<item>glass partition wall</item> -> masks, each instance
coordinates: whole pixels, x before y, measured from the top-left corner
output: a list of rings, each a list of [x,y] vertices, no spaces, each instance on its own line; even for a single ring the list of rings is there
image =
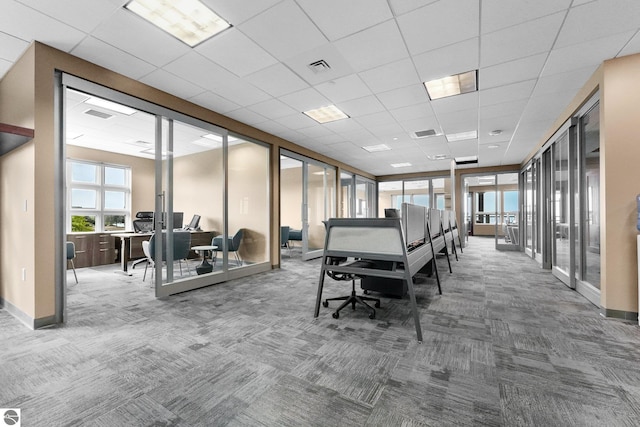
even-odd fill
[[[336,215],[336,193],[337,183],[336,168],[286,150],[281,150],[280,159],[280,178],[281,226],[290,226],[289,238],[295,254],[295,246],[300,246],[303,260],[313,259],[321,256],[323,251],[325,236],[325,228],[324,221]]]
[[[367,218],[376,216],[376,199],[375,194],[376,186],[375,181],[365,178],[355,174],[345,172],[341,172],[341,207],[340,212],[342,218]]]
[[[105,251],[101,264],[113,264],[114,270],[153,283],[157,298],[270,269],[269,148],[264,144],[231,135],[224,129],[165,108],[68,75],[62,75],[60,92],[64,109],[61,126],[65,138],[62,151],[69,171],[74,170],[73,162],[90,165],[101,171],[94,184],[97,203],[84,202],[74,186],[83,191],[87,185],[74,184],[74,172],[63,175],[65,193],[70,194],[68,206],[63,206],[67,220],[67,240],[90,241],[98,239]],[[70,226],[79,219],[93,218],[91,229]],[[87,266],[96,265],[96,257],[85,255]]]
[[[378,217],[384,217],[384,209],[389,208],[400,209],[401,204],[405,202],[440,210],[453,208],[451,196],[451,177],[441,178],[426,178],[414,180],[394,181],[384,181],[378,183]]]
[[[490,237],[494,239],[496,248],[500,250],[518,250],[520,246],[520,225],[519,200],[520,196],[519,185],[519,173],[501,173],[491,174],[462,176],[461,191],[466,202],[463,206],[463,218],[465,218],[464,233],[469,235]]]
[[[591,100],[550,139],[540,152],[522,170],[525,191],[523,220],[525,224],[526,253],[541,262],[543,268],[551,269],[554,275],[570,287],[575,289],[596,305],[600,305],[600,113],[598,94]]]

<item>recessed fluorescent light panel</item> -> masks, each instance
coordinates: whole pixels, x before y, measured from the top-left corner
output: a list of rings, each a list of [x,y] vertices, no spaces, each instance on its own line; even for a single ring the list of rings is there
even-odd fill
[[[334,105],[327,106],[316,109],[303,112],[306,115],[313,119],[322,124],[343,119],[350,117],[340,110]]]
[[[433,100],[461,94],[477,91],[477,70],[467,72],[429,81],[424,83],[430,99]]]
[[[447,141],[450,142],[461,141],[465,140],[476,139],[477,137],[477,131],[473,130],[475,131],[462,132],[453,134],[446,134]]]
[[[182,0],[178,1],[160,0],[132,0],[124,7],[133,12],[192,47],[210,38],[231,26],[231,25],[198,0]]]
[[[84,101],[84,103],[99,107],[126,115],[130,115],[135,114],[137,110],[102,98],[92,96]]]
[[[380,145],[365,146],[361,147],[365,150],[371,153],[371,152],[375,152],[388,151],[392,149],[385,144],[378,144]]]
[[[474,155],[475,156],[468,156],[456,157],[454,158],[457,165],[478,163],[478,156]]]
[[[404,162],[406,163],[395,163],[390,165],[395,168],[408,167],[412,166],[412,164],[410,163]]]

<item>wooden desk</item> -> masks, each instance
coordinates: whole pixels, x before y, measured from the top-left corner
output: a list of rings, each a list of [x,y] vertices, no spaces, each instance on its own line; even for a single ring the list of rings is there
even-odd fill
[[[153,233],[130,233],[120,233],[111,235],[116,239],[116,247],[120,247],[119,255],[119,259],[122,271],[129,275],[128,268],[129,261],[139,259],[145,257],[142,247],[142,242],[150,239]],[[216,231],[191,231],[191,246],[210,245],[214,236],[216,235]],[[195,251],[191,251],[188,258],[195,258],[199,256]]]

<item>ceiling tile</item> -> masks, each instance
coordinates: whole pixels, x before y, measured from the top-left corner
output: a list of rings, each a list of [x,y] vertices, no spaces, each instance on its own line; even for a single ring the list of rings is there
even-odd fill
[[[482,68],[479,72],[478,78],[479,82],[479,89],[487,89],[504,85],[537,78],[542,70],[547,58],[547,52],[519,59],[488,67]]]
[[[162,69],[156,69],[139,80],[144,83],[171,94],[184,99],[189,99],[205,91],[204,89],[181,78]]]
[[[133,56],[92,37],[88,37],[70,52],[74,55],[82,58],[93,63],[132,78],[138,79],[146,75],[154,70],[154,66]]]
[[[409,59],[404,59],[399,61],[366,71],[359,74],[362,79],[374,93],[383,92],[403,87],[421,83],[411,60]]]
[[[296,130],[313,126],[316,122],[312,119],[301,112],[297,112],[294,114],[276,119],[277,122],[290,129]]]
[[[532,97],[529,101],[522,116],[522,122],[542,120],[553,119],[558,118],[559,115],[569,103],[575,94],[575,90],[571,90],[553,93],[549,93]]]
[[[231,28],[199,45],[194,49],[204,56],[235,74],[242,77],[275,64],[277,60],[246,36],[235,28]]]
[[[371,94],[370,90],[364,83],[357,74],[354,74],[319,84],[315,87],[317,90],[331,101],[335,103],[352,99],[360,98]]]
[[[356,131],[362,129],[362,126],[358,122],[353,119],[349,118],[350,119],[344,119],[331,122],[323,124],[323,127],[332,131],[342,136],[343,133]]]
[[[185,54],[191,50],[189,46],[163,31],[149,22],[131,12],[124,9],[120,9],[105,20],[92,32],[93,36],[113,46],[118,46],[124,51],[156,66],[160,67]]]
[[[429,103],[429,101],[426,90],[423,84],[417,84],[380,93],[377,94],[377,98],[382,102],[386,109],[391,110],[417,104]]]
[[[480,110],[479,118],[480,122],[491,119],[496,117],[500,117],[512,114],[521,115],[528,101],[527,97],[514,101],[489,105],[482,108]]]
[[[434,3],[440,0],[390,0],[389,2],[394,15],[399,16],[419,8],[428,4]]]
[[[424,118],[433,118],[434,114],[433,110],[430,104],[417,104],[415,105],[393,109],[389,111],[394,117],[397,121],[404,121],[417,119]]]
[[[461,41],[479,36],[479,3],[475,0],[448,0],[431,4],[416,10],[411,13],[400,16],[397,20],[409,50],[411,54],[416,54],[456,43]]]
[[[281,0],[240,1],[236,0],[201,0],[211,9],[228,22],[235,26],[236,26],[268,9],[281,1]]]
[[[597,64],[585,68],[577,69],[562,73],[555,74],[547,76],[543,76],[539,79],[534,91],[534,96],[539,96],[543,94],[552,94],[561,91],[565,91],[569,89],[573,89],[577,90],[581,88],[598,68],[599,64]]]
[[[226,99],[209,91],[207,91],[190,98],[190,101],[216,112],[221,114],[225,114],[230,111],[236,110],[240,108],[240,105]]]
[[[395,20],[390,20],[376,26],[352,35],[336,42],[335,45],[338,50],[356,72],[364,71],[369,69],[405,58],[409,56],[404,42]]]
[[[551,48],[562,24],[565,14],[561,12],[491,33],[482,35],[481,40],[481,53],[480,62],[482,68],[545,52]]]
[[[308,84],[301,79],[283,64],[278,63],[254,73],[246,77],[246,80],[267,93],[275,97],[279,97],[286,94],[307,88]]]
[[[2,49],[0,49],[0,58],[9,61],[14,62],[25,52],[29,45],[29,43],[25,41],[7,34],[0,32],[0,46],[2,46]]]
[[[473,109],[478,107],[478,92],[474,92],[448,97],[431,101],[431,105],[436,116],[457,111],[468,110]]]
[[[267,118],[272,120],[283,117],[298,113],[298,112],[282,102],[273,98],[250,106],[247,108]]]
[[[481,26],[483,34],[493,32],[508,27],[516,25],[535,19],[558,12],[567,10],[571,4],[571,0],[547,0],[525,1],[501,0],[484,1],[482,7]]]
[[[523,82],[515,83],[498,87],[482,90],[479,92],[480,96],[479,106],[483,107],[495,104],[499,104],[511,101],[528,98],[531,94],[536,83],[536,80],[529,80]]]
[[[625,56],[633,54],[640,53],[640,33],[639,31],[619,53],[617,57]]]
[[[123,2],[113,2],[98,0],[66,0],[62,2],[54,2],[35,0],[20,0],[20,2],[64,23],[66,23],[84,32],[88,33],[95,29],[101,21],[116,11],[121,8]]]
[[[314,138],[329,135],[333,133],[332,131],[320,124],[315,125],[307,128],[299,129],[298,132],[310,138]]]
[[[9,70],[13,66],[13,62],[4,60],[5,59],[0,59],[0,78],[1,80],[4,76]]]
[[[36,40],[66,52],[69,52],[75,46],[85,37],[85,33],[45,15],[31,8],[14,1],[3,1],[0,16],[0,27],[2,33],[8,34],[20,39],[28,43]]]
[[[346,101],[336,104],[337,107],[351,117],[358,117],[382,111],[385,109],[375,96],[368,96],[362,98]]]
[[[239,25],[238,28],[277,59],[283,60],[327,43],[327,40],[299,7],[291,0],[286,0]]]
[[[411,135],[415,132],[433,129],[438,133],[442,132],[441,126],[435,116],[429,117],[421,117],[412,119],[404,120],[398,120],[398,122],[403,128],[407,132]]]
[[[459,157],[477,155],[478,153],[478,145],[477,140],[466,140],[457,142],[449,143],[449,149],[452,157]]]
[[[479,68],[479,38],[472,38],[444,48],[434,50],[420,54],[414,56],[414,62],[421,81],[428,81],[477,69]]]
[[[381,125],[393,124],[397,124],[396,120],[389,112],[385,111],[382,111],[375,113],[358,117],[354,119],[364,127],[368,129],[374,126]]]
[[[163,69],[175,75],[180,76],[199,86],[210,90],[214,90],[218,79],[228,80],[235,77],[233,74],[216,64],[194,51],[192,51],[187,54],[168,64]]]
[[[478,108],[437,115],[438,121],[442,127],[442,132],[445,134],[449,134],[477,130],[478,126]]]
[[[590,67],[597,68],[602,61],[614,57],[628,42],[634,35],[636,31],[620,33],[610,36],[597,39],[593,39],[587,42],[552,50],[550,54],[543,72],[544,76],[560,73],[581,68]]]
[[[633,30],[637,30],[640,26],[640,2],[631,0],[600,0],[571,8],[554,47],[559,48],[581,43],[618,33]]]
[[[324,0],[320,2],[315,0],[297,0],[297,2],[320,29],[328,39],[333,41],[357,32],[392,18],[392,14],[390,9],[386,0],[351,0],[346,2],[342,0]]]
[[[254,126],[255,125],[269,120],[263,116],[245,108],[240,109],[236,110],[225,113],[225,117],[226,116],[246,124]]]
[[[284,102],[296,110],[301,112],[326,106],[331,105],[331,102],[328,100],[313,88],[308,88],[282,96],[280,100]]]

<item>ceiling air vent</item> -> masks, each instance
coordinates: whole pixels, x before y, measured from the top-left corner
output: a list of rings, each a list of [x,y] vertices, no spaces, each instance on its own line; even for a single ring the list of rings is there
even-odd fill
[[[324,60],[319,60],[308,64],[308,66],[313,72],[317,74],[326,72],[330,70],[331,68],[329,64]]]
[[[426,130],[418,131],[414,132],[415,138],[423,138],[437,135],[437,132],[433,129],[428,129],[430,130]]]
[[[97,110],[91,109],[89,109],[84,112],[84,113],[90,115],[104,119],[108,119],[112,117],[114,117],[113,116],[107,113],[102,112]]]

